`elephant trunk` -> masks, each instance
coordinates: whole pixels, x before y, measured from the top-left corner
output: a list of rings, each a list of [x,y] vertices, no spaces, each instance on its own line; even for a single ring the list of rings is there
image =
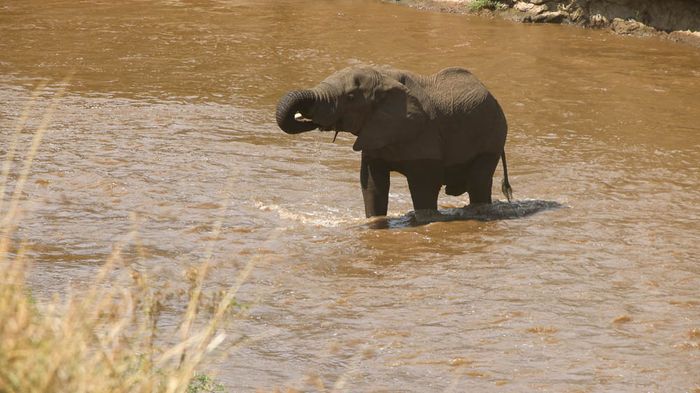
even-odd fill
[[[279,127],[285,132],[289,134],[295,134],[312,130],[318,127],[319,125],[309,120],[298,120],[294,117],[297,113],[308,114],[311,107],[315,101],[315,94],[310,90],[300,90],[296,91],[291,91],[281,98],[277,106],[276,115],[276,120]]]

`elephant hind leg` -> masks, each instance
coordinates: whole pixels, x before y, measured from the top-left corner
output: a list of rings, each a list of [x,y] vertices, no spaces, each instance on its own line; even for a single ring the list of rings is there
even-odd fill
[[[468,191],[468,180],[467,176],[469,167],[471,162],[464,164],[453,165],[445,168],[445,194],[453,196],[459,196]]]
[[[501,155],[494,153],[487,153],[476,157],[470,164],[466,170],[467,184],[467,188],[470,200],[470,204],[483,203],[492,203],[491,197],[493,176]]]

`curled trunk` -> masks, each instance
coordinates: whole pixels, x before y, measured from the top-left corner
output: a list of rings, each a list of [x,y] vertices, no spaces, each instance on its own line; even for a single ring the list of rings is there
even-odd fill
[[[308,113],[311,106],[315,102],[315,97],[312,91],[308,90],[300,90],[298,91],[291,91],[281,98],[277,106],[276,115],[276,120],[279,127],[286,133],[293,134],[309,131],[318,127],[319,125],[309,120],[297,120],[294,116],[298,113]]]

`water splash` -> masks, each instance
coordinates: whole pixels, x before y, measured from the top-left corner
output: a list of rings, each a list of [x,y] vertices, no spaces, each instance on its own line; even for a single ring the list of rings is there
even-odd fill
[[[345,224],[360,220],[340,216],[338,211],[333,211],[329,208],[325,211],[294,211],[273,203],[265,203],[258,201],[254,202],[255,207],[263,211],[269,211],[277,213],[280,219],[296,222],[306,225],[321,227],[332,228],[338,227]]]

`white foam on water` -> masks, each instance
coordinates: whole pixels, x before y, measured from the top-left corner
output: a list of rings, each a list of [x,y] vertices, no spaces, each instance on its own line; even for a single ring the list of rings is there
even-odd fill
[[[266,203],[259,201],[255,201],[254,206],[263,211],[275,212],[283,220],[294,221],[306,225],[331,228],[337,227],[346,224],[350,224],[357,223],[365,219],[349,217],[343,217],[342,212],[338,209],[328,207],[324,207],[325,210],[313,211],[295,211],[273,203]]]

